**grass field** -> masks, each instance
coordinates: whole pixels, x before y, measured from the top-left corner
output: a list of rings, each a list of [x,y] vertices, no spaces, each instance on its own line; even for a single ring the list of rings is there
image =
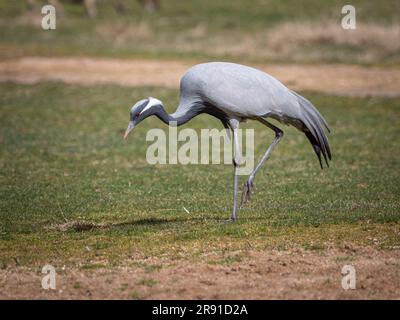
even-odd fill
[[[46,263],[66,263],[79,265],[105,259],[108,265],[118,265],[129,255],[143,258],[167,254],[173,256],[183,255],[193,260],[203,252],[229,248],[233,250],[300,248],[321,250],[332,245],[339,246],[348,243],[389,249],[400,247],[398,223],[400,219],[399,186],[399,99],[345,98],[320,95],[309,93],[305,95],[313,101],[331,125],[333,132],[330,136],[333,153],[331,169],[320,170],[317,160],[304,136],[292,128],[283,128],[287,134],[255,181],[257,192],[248,206],[239,212],[239,223],[223,225],[222,220],[228,217],[231,209],[232,167],[227,165],[166,165],[152,166],[147,164],[145,132],[152,127],[167,128],[155,118],[142,123],[126,144],[120,136],[127,123],[129,106],[141,97],[156,93],[172,112],[177,102],[177,91],[160,88],[124,88],[116,86],[72,86],[54,83],[36,85],[3,84],[0,90],[1,191],[0,258],[2,268],[17,265],[31,266]],[[256,155],[260,156],[273,137],[272,133],[256,124]],[[219,123],[206,116],[200,116],[184,127],[203,128],[221,127]]]
[[[126,1],[126,14],[118,15],[113,8],[112,1],[99,1],[99,16],[94,19],[87,19],[82,5],[68,3],[64,4],[65,14],[58,16],[56,30],[44,32],[40,27],[40,11],[28,15],[25,2],[0,0],[0,57],[5,58],[30,55],[60,56],[69,55],[90,55],[95,56],[169,58],[180,59],[226,59],[238,61],[274,61],[315,63],[320,62],[336,62],[387,65],[398,65],[400,61],[400,23],[399,19],[400,3],[396,0],[384,0],[379,2],[368,0],[351,1],[357,11],[357,30],[345,31],[339,26],[342,18],[341,9],[346,3],[340,0],[325,2],[314,0],[299,1],[291,0],[278,1],[256,0],[250,5],[244,0],[227,0],[161,1],[163,9],[153,14],[146,14],[138,5],[136,0]]]

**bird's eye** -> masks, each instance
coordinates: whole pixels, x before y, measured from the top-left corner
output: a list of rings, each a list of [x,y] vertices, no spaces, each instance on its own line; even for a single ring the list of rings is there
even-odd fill
[[[139,117],[140,115],[140,113],[136,113],[136,115],[134,116]]]

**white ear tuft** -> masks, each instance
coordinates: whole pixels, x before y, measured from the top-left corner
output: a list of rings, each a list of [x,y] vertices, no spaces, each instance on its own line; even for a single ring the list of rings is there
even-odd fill
[[[149,101],[147,105],[145,107],[141,112],[142,113],[154,106],[157,105],[162,105],[162,102],[159,100],[155,98],[151,97],[148,97]]]

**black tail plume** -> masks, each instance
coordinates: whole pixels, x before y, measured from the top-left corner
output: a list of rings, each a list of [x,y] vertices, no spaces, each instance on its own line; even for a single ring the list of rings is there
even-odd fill
[[[326,164],[329,168],[328,160],[332,159],[331,152],[328,140],[323,128],[324,127],[330,132],[328,125],[325,120],[315,107],[306,99],[295,93],[301,107],[301,120],[303,124],[302,130],[310,142],[319,160],[321,168],[323,168],[322,161],[322,156]]]

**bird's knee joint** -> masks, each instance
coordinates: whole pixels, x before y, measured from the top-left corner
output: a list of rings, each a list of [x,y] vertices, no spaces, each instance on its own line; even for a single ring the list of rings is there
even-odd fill
[[[280,131],[276,131],[276,138],[280,139],[281,138],[283,137],[284,133],[283,131],[279,130]]]
[[[240,167],[240,158],[233,158],[233,164],[235,168],[236,168]]]

